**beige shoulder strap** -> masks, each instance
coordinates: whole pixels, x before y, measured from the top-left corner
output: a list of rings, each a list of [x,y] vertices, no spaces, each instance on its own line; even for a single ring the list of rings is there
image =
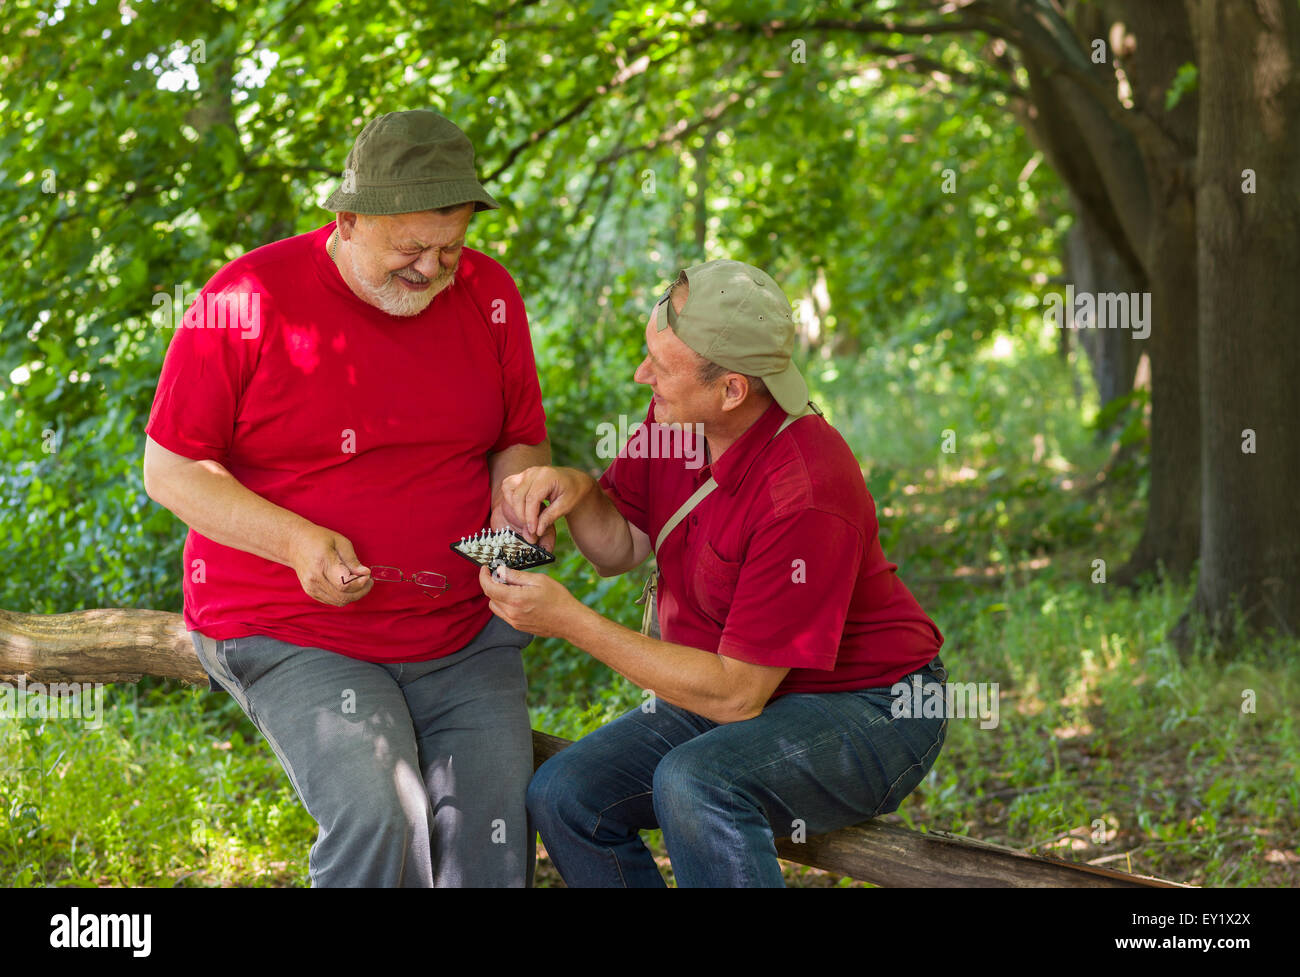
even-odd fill
[[[642,594],[634,603],[643,606],[641,633],[659,639],[656,597],[658,570],[656,565],[646,580]],[[670,518],[661,531],[655,543],[656,554],[666,538],[695,506],[712,491],[718,487],[716,481],[712,477],[697,489]],[[806,414],[797,415],[789,415],[774,434],[773,439],[799,418]],[[820,411],[810,402],[811,412],[821,415]]]
[[[698,503],[718,487],[717,481],[711,477],[700,486],[678,509],[665,524],[656,540],[654,550],[658,552],[664,541]]]
[[[656,554],[662,546],[664,541],[689,513],[693,508],[719,486],[714,479],[710,478],[698,488],[666,522],[656,540],[654,550]],[[784,421],[773,435],[773,439],[799,418],[794,415],[788,415]]]

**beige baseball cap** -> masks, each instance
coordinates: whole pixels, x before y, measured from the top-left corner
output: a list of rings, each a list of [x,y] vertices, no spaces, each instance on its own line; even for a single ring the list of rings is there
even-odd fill
[[[778,404],[788,413],[799,417],[810,410],[808,385],[792,362],[795,328],[790,304],[777,282],[756,267],[729,259],[720,259],[693,266],[683,272],[689,287],[689,295],[680,313],[675,311],[668,292],[658,301],[666,311],[656,317],[659,331],[671,325],[677,337],[702,356],[728,370],[761,378]]]

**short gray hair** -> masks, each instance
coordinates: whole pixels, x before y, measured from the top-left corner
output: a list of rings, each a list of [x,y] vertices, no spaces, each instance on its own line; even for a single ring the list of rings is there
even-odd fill
[[[700,383],[707,384],[713,383],[728,373],[740,373],[738,371],[728,369],[705,358],[697,353],[700,361],[697,373],[697,378]],[[758,396],[771,396],[765,383],[761,378],[744,374],[740,374],[748,381],[750,394]]]

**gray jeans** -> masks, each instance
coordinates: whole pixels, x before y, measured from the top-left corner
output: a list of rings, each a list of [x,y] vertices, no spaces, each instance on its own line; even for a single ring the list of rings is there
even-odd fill
[[[190,631],[201,663],[210,676],[236,699],[276,753],[299,797],[320,828],[308,862],[313,887],[530,886],[536,849],[525,806],[525,792],[534,767],[521,653],[531,639],[494,616],[473,641],[449,656],[426,662],[377,664],[260,635],[219,641]]]

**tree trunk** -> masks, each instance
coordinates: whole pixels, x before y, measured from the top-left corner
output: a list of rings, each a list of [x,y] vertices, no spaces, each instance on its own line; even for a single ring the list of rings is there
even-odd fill
[[[1187,93],[1173,106],[1166,105],[1166,95],[1181,65],[1195,59],[1192,24],[1184,9],[1138,0],[1102,0],[1106,24],[1124,24],[1125,32],[1110,30],[1111,53],[1128,86],[1132,112],[1149,123],[1138,127],[1136,143],[1142,162],[1150,211],[1144,236],[1132,242],[1143,264],[1151,292],[1151,336],[1135,344],[1146,347],[1151,368],[1151,416],[1148,505],[1143,534],[1128,561],[1112,578],[1120,584],[1131,584],[1144,574],[1159,572],[1180,580],[1191,576],[1199,549],[1201,493],[1197,246],[1194,174],[1197,140],[1197,102],[1195,93]]]
[[[1075,222],[1066,239],[1066,258],[1067,276],[1078,291],[1140,293],[1148,291],[1146,281],[1140,268],[1114,247],[1090,211],[1072,194]],[[1137,365],[1143,350],[1141,342],[1134,341],[1128,330],[1087,329],[1077,332],[1078,344],[1086,352],[1102,408],[1132,391]]]
[[[1131,329],[1122,329],[1113,341],[1131,343],[1135,359],[1146,351],[1151,365],[1151,410],[1150,467],[1147,512],[1142,537],[1126,563],[1111,579],[1127,586],[1162,567],[1170,576],[1187,577],[1196,560],[1199,530],[1199,402],[1197,398],[1196,273],[1194,194],[1187,172],[1194,156],[1195,123],[1185,107],[1167,111],[1151,77],[1171,78],[1179,57],[1192,57],[1190,34],[1184,20],[1180,28],[1141,25],[1152,42],[1168,44],[1160,55],[1144,50],[1142,68],[1129,67],[1134,98],[1159,125],[1159,135],[1138,139],[1114,123],[1089,92],[1059,71],[1049,71],[1030,54],[1024,55],[1034,113],[1021,112],[1021,120],[1070,188],[1087,228],[1105,240],[1126,266],[1143,271],[1150,291],[1150,335],[1136,340]],[[1102,29],[1100,20],[1083,28],[1086,33]],[[1096,19],[1096,9],[1081,14]]]
[[[1300,627],[1300,386],[1300,347],[1296,329],[1300,314],[1300,185],[1295,168],[1300,156],[1300,10],[1292,0],[1188,0],[1198,25],[1200,106],[1197,201],[1201,303],[1200,348],[1204,501],[1201,525],[1201,572],[1191,613],[1205,617],[1213,632],[1226,633],[1238,607],[1252,632],[1276,628],[1293,635]],[[1176,636],[1187,639],[1186,621]]]
[[[1200,404],[1198,399],[1197,290],[1196,238],[1189,192],[1171,207],[1153,216],[1150,252],[1152,326],[1146,341],[1134,340],[1134,345],[1146,345],[1151,369],[1151,409],[1148,505],[1142,536],[1127,562],[1112,578],[1121,585],[1134,585],[1142,575],[1162,572],[1175,579],[1189,578],[1198,554],[1201,509]]]

